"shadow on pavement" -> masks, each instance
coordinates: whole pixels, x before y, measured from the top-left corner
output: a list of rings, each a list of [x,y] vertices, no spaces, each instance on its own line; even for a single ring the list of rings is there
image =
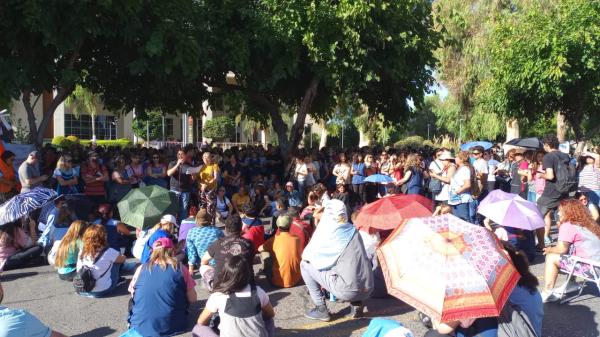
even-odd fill
[[[96,328],[92,330],[80,334],[74,335],[70,336],[72,337],[102,337],[107,336],[115,332],[116,332],[116,330],[108,327],[99,327],[101,328]]]
[[[598,296],[596,289],[590,290],[588,286],[583,295],[569,303],[561,305],[556,303],[547,303],[544,307],[545,314],[544,315],[543,330],[542,335],[546,337],[572,336],[583,337],[594,337],[598,336],[598,327],[595,318],[595,313],[591,311],[589,307],[582,304],[573,304],[577,302],[583,302],[591,299],[591,296]]]
[[[6,282],[15,280],[21,278],[29,277],[33,276],[38,275],[38,272],[16,272],[18,273],[13,273],[1,276],[0,279],[2,282]]]

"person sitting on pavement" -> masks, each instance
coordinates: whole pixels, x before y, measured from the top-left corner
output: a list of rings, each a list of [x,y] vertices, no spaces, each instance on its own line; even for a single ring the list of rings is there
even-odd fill
[[[17,221],[0,226],[0,271],[21,268],[39,259],[39,257],[43,250],[43,248],[38,244],[33,243],[31,239],[23,230],[19,225]]]
[[[300,217],[298,208],[293,207],[289,207],[287,213],[292,219],[292,223],[289,230],[290,234],[294,235],[299,238],[301,244],[303,250],[309,242],[313,234],[314,230],[314,226],[311,225],[310,222],[302,220]]]
[[[106,203],[106,184],[109,180],[108,170],[101,162],[98,153],[94,151],[90,151],[88,154],[88,159],[85,165],[82,166],[81,171],[81,176],[85,185],[84,186],[84,194],[96,205]]]
[[[200,265],[201,258],[204,256],[209,246],[215,241],[224,237],[223,231],[213,225],[212,220],[204,208],[198,211],[195,222],[197,226],[189,230],[186,240],[186,253],[188,260],[189,273],[193,275],[195,267]],[[215,265],[214,259],[208,263],[213,266]]]
[[[76,273],[77,258],[82,247],[82,239],[85,231],[90,224],[81,220],[77,220],[72,223],[64,237],[61,240],[57,250],[54,262],[54,265],[58,272],[59,278],[66,281],[72,281]]]
[[[185,251],[186,247],[186,242],[189,231],[197,225],[196,219],[198,212],[198,207],[194,206],[190,206],[188,213],[188,217],[181,222],[179,226],[178,235],[177,239],[183,250]]]
[[[239,214],[246,208],[250,206],[251,202],[251,199],[247,191],[247,190],[246,186],[242,184],[239,188],[238,192],[234,193],[232,197],[232,204],[236,213]]]
[[[351,204],[351,198],[347,190],[346,189],[346,185],[344,184],[338,184],[336,187],[336,192],[333,194],[332,199],[336,199],[342,201],[345,205],[347,210],[351,210],[352,209]]]
[[[174,239],[174,232],[175,226],[177,222],[174,216],[170,214],[165,214],[161,219],[159,223],[155,226],[150,234],[148,239],[145,244],[143,252],[140,260],[142,264],[149,262],[153,247],[154,242],[160,238],[170,238]]]
[[[97,219],[92,223],[96,224],[103,225],[107,233],[107,238],[109,246],[114,249],[123,251],[131,246],[132,241],[129,228],[125,224],[118,220],[113,218],[113,209],[111,205],[107,204],[102,204],[98,207],[97,214]]]
[[[497,237],[502,241],[508,242],[512,245],[518,250],[522,251],[526,254],[529,261],[533,261],[536,257],[535,232],[531,230],[527,230],[523,229],[505,226],[499,226],[494,232]]]
[[[268,280],[274,285],[281,288],[287,288],[295,286],[301,280],[300,263],[303,249],[299,238],[289,233],[293,219],[287,215],[278,216],[276,223],[279,232],[269,239],[257,249],[261,254],[265,274]]]
[[[330,200],[325,202],[320,224],[316,229],[309,243],[302,254],[301,273],[315,307],[304,314],[307,318],[325,321],[330,321],[330,315],[324,301],[323,288],[339,300],[351,302],[351,312],[350,317],[355,318],[362,316],[363,305],[362,301],[370,297],[374,287],[374,279],[371,265],[360,236],[354,226],[348,222],[348,216],[344,203],[339,200]]]
[[[117,287],[119,280],[120,267],[124,264],[127,258],[114,249],[109,247],[107,239],[107,233],[105,227],[99,224],[95,224],[88,227],[84,233],[82,243],[82,247],[77,260],[77,273],[85,266],[91,268],[93,277],[95,280],[94,288],[89,292],[83,292],[79,295],[90,297],[102,297],[108,295]]]
[[[265,242],[265,232],[263,224],[259,216],[258,211],[253,207],[245,209],[242,215],[242,236],[252,242],[254,249],[254,253],[258,252],[258,247]]]
[[[151,256],[149,262],[138,267],[129,286],[133,304],[130,309],[128,321],[130,328],[144,336],[172,336],[185,333],[187,328],[188,314],[189,305],[197,302],[197,294],[195,290],[195,282],[187,269],[182,266],[175,257],[176,253],[176,248],[172,240],[168,238],[160,238],[154,242]]]
[[[48,252],[56,240],[61,240],[66,233],[71,223],[77,219],[75,214],[68,206],[64,197],[59,197],[54,200],[54,207],[48,216],[45,224],[39,224],[38,228],[42,230],[38,243]]]
[[[27,311],[20,309],[13,309],[0,305],[0,327],[1,327],[0,336],[5,337],[23,337],[27,336],[52,337],[65,337],[65,335],[53,330],[42,322],[36,317]],[[4,298],[4,292],[1,283],[0,285],[0,304],[1,304]]]
[[[299,191],[294,188],[294,186],[293,182],[289,181],[288,181],[285,186],[286,191],[284,195],[287,198],[289,207],[300,207],[302,206],[302,202],[301,197]]]
[[[558,243],[556,246],[545,248],[543,253],[546,255],[545,274],[545,287],[542,293],[543,302],[557,301],[562,290],[560,289],[554,289],[559,270],[571,270],[575,262],[571,257],[573,256],[596,261],[600,261],[600,227],[594,222],[586,208],[578,201],[574,199],[566,199],[559,202]],[[586,266],[581,265],[577,265],[574,275],[586,275],[593,276],[591,269]],[[568,284],[563,292],[570,292],[570,287]]]
[[[275,332],[274,320],[275,312],[267,294],[261,287],[255,285],[251,265],[243,256],[237,255],[230,258],[224,263],[223,268],[215,281],[214,291],[207,300],[206,305],[199,317],[197,323],[192,332],[194,337],[214,337],[218,336],[229,337],[235,336],[254,337],[273,337]],[[213,316],[218,313],[221,322],[218,327],[220,334],[216,333],[209,325]]]
[[[227,259],[238,255],[244,257],[249,265],[252,265],[254,258],[254,250],[251,242],[241,236],[242,230],[242,223],[239,216],[233,215],[228,220],[225,226],[225,236],[212,243],[208,248],[201,260],[200,275],[201,275],[203,284],[207,289],[212,290],[214,277],[220,273]],[[214,259],[214,267],[210,265],[211,259]]]
[[[224,186],[220,186],[217,191],[215,203],[216,209],[216,217],[215,221],[222,225],[227,219],[229,215],[233,214],[233,207],[231,201],[227,198],[226,193],[226,189]]]

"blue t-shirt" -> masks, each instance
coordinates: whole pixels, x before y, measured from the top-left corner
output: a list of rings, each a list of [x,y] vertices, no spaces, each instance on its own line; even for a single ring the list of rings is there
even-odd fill
[[[30,337],[50,337],[52,333],[51,329],[43,324],[40,320],[25,310],[17,309],[10,309],[0,305],[0,337],[21,337],[25,336]]]
[[[152,252],[152,247],[155,241],[156,241],[160,238],[168,238],[170,237],[169,233],[161,229],[159,229],[154,232],[146,242],[141,258],[141,263],[146,263],[150,261],[150,257]]]
[[[536,290],[533,294],[527,289],[517,285],[513,290],[508,300],[513,304],[517,305],[526,313],[538,336],[542,336],[542,323],[544,315],[544,307],[540,293]]]
[[[365,164],[362,162],[357,164],[355,163],[352,164],[352,169],[356,172],[352,177],[352,184],[362,184],[365,178]]]

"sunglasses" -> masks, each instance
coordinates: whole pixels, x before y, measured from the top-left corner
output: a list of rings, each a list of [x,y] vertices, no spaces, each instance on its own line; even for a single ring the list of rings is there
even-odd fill
[[[159,159],[161,158],[156,156],[154,157],[152,158],[154,159]]]

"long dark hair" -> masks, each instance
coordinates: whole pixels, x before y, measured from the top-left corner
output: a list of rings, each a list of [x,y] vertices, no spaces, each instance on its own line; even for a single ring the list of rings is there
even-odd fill
[[[253,283],[252,271],[249,264],[243,256],[237,255],[238,256],[233,256],[226,261],[221,271],[215,281],[214,292],[220,292],[224,294],[231,294],[243,290],[248,284]]]
[[[527,289],[532,294],[536,292],[539,284],[537,277],[530,272],[529,267],[529,263],[528,259],[526,255],[523,251],[517,250],[513,245],[508,242],[503,242],[503,246],[508,253],[517,271],[521,276],[520,280],[518,281],[518,285]]]

